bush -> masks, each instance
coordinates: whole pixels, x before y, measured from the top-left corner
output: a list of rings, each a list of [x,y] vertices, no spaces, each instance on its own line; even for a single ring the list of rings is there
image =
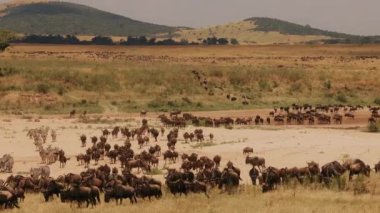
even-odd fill
[[[374,103],[378,105],[380,105],[380,97],[376,98],[375,97]]]
[[[4,42],[0,42],[0,52],[3,52],[8,46],[9,48],[9,44]]]
[[[232,38],[230,41],[231,44],[234,45],[238,45],[239,43],[237,39],[236,38]]]
[[[369,191],[365,182],[363,175],[360,175],[355,179],[353,189],[354,187],[354,194],[356,195],[368,193]]]
[[[367,128],[369,132],[375,132],[373,133],[378,132],[380,131],[379,125],[375,123],[370,123]]]
[[[324,82],[324,88],[328,89],[329,91],[331,88],[331,82],[332,81],[328,80]]]
[[[302,90],[302,84],[299,82],[295,82],[297,83],[292,83],[290,87],[290,91],[291,93],[296,92],[301,92]]]
[[[38,93],[47,94],[49,92],[50,88],[51,87],[47,84],[41,83],[42,84],[38,84],[36,88],[36,90]]]
[[[339,102],[346,103],[347,101],[347,96],[343,93],[338,93],[336,96],[336,100]]]
[[[260,80],[259,83],[260,90],[263,91],[270,90],[270,86],[268,82],[265,80]]]
[[[64,95],[66,91],[65,88],[61,87],[58,88],[58,93],[57,91],[58,95],[62,96],[63,95]]]

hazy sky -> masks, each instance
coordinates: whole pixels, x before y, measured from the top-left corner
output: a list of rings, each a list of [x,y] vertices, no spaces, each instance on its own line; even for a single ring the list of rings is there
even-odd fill
[[[380,34],[380,0],[67,0],[67,1],[89,5],[97,8],[126,16],[138,20],[174,26],[187,26],[196,27],[220,24],[233,21],[238,21],[250,17],[262,16],[282,19],[301,24],[309,24],[314,27],[335,31],[365,35]],[[5,2],[8,0],[0,0],[0,2]]]

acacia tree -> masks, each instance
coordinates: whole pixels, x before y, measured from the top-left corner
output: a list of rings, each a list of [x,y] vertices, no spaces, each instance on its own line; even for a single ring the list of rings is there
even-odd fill
[[[236,38],[232,38],[230,41],[231,44],[234,45],[238,45],[239,43],[237,39]]]
[[[0,52],[3,52],[8,46],[9,48],[9,44],[5,42],[0,42]]]

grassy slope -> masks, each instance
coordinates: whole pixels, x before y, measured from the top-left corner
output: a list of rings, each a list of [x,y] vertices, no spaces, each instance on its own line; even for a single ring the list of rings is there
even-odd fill
[[[173,31],[175,28],[160,25],[156,25],[137,21],[117,15],[81,5],[69,3],[50,2],[48,3],[37,3],[20,5],[4,11],[6,15],[0,18],[0,27],[20,33],[39,34],[59,34],[104,35],[122,36],[135,35],[146,35]]]
[[[307,26],[296,24],[290,22],[284,21],[278,19],[258,17],[256,18],[251,18],[244,20],[247,21],[254,21],[257,27],[252,30],[256,31],[269,32],[275,31],[285,35],[308,35],[325,36],[335,38],[344,38],[352,36],[347,34],[340,33],[327,31],[314,28]]]
[[[232,23],[204,28],[194,29],[186,29],[176,32],[177,38],[180,39],[184,38],[190,41],[196,41],[209,37],[224,37],[229,39],[234,38],[238,40],[240,44],[248,44],[252,43],[261,44],[286,43],[300,43],[309,41],[325,39],[329,38],[328,36],[316,34],[300,34],[302,35],[294,34],[283,34],[282,32],[275,29],[269,31],[257,30],[258,26],[254,21],[250,20],[246,20],[240,22]]]
[[[121,111],[139,111],[143,108],[153,112],[163,109],[204,110],[239,109],[298,103],[337,103],[372,104],[375,98],[379,96],[379,81],[377,68],[380,61],[375,59],[362,60],[355,58],[362,55],[380,55],[379,46],[329,46],[311,47],[305,46],[251,47],[247,46],[231,47],[129,47],[112,47],[30,46],[23,50],[22,47],[12,47],[0,60],[2,77],[0,77],[0,93],[2,101],[0,105],[2,111],[11,112],[19,109],[25,112],[59,113],[66,112],[73,108],[86,109],[91,112],[98,112],[109,109],[117,109]],[[191,73],[193,69],[203,71],[210,83],[210,88],[216,94],[210,97]],[[226,100],[226,93],[231,93],[237,96],[246,95],[253,98],[248,106],[241,105],[241,98],[236,103]],[[323,54],[326,58],[322,60],[302,61],[302,56],[318,57]],[[22,55],[32,50],[40,53]],[[214,87],[224,85],[224,92]],[[33,101],[27,99],[39,95]],[[325,84],[330,81],[330,90]],[[103,59],[104,55],[114,59]],[[48,94],[37,94],[45,91]],[[15,54],[20,49],[20,55]],[[190,102],[183,99],[188,98]]]

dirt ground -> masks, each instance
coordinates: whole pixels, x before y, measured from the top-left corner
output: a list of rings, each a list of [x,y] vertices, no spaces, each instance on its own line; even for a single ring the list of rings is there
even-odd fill
[[[248,173],[250,166],[245,164],[245,157],[242,153],[243,148],[248,146],[254,148],[254,155],[265,157],[267,166],[284,167],[305,166],[307,161],[313,160],[322,165],[330,161],[337,160],[341,161],[345,156],[353,157],[361,159],[372,166],[380,160],[380,135],[362,131],[366,125],[370,113],[366,110],[356,112],[356,119],[344,119],[343,125],[331,125],[299,126],[295,125],[249,126],[235,126],[230,130],[223,127],[217,128],[203,128],[206,136],[206,144],[209,140],[208,134],[212,133],[215,137],[212,145],[198,147],[196,142],[185,144],[182,136],[185,131],[192,132],[195,128],[191,126],[184,129],[180,129],[179,138],[176,149],[180,154],[196,152],[200,155],[205,155],[211,158],[217,154],[222,156],[221,166],[225,166],[229,160],[242,169],[242,177],[245,183],[249,181]],[[0,155],[10,153],[15,158],[14,173],[28,175],[30,168],[42,165],[41,160],[32,139],[26,136],[28,129],[46,126],[57,131],[57,142],[52,142],[49,134],[48,142],[44,146],[58,147],[64,150],[67,156],[71,157],[65,168],[59,168],[59,161],[50,166],[52,178],[69,172],[78,173],[86,169],[78,164],[74,156],[83,152],[92,145],[88,139],[92,136],[100,136],[102,129],[106,128],[110,129],[115,126],[122,126],[135,127],[139,126],[142,118],[135,114],[123,114],[102,116],[110,121],[116,118],[124,122],[104,123],[80,123],[77,118],[69,119],[64,116],[46,116],[37,120],[33,119],[25,119],[17,117],[0,116],[0,142],[1,146]],[[198,115],[216,117],[227,115],[234,117],[261,114],[266,114],[269,110],[248,110],[242,111],[194,112],[193,114]],[[177,159],[177,164],[165,164],[161,156],[158,168],[165,173],[164,167],[179,167],[181,160]],[[156,119],[157,114],[150,113],[147,117],[151,126],[159,127],[161,123]],[[124,143],[125,139],[119,134],[118,138],[109,137],[108,141],[111,145]],[[82,148],[79,138],[81,134],[87,135],[88,140],[86,148]],[[159,137],[158,143],[164,152],[166,148],[166,137]],[[132,142],[135,153],[147,150],[150,146],[138,149],[136,139]],[[99,164],[110,164],[109,159],[105,158]],[[9,174],[2,173],[0,178],[5,179]],[[149,145],[156,145],[152,137]],[[162,179],[164,175],[157,175],[156,178]],[[91,167],[97,167],[92,160]]]

